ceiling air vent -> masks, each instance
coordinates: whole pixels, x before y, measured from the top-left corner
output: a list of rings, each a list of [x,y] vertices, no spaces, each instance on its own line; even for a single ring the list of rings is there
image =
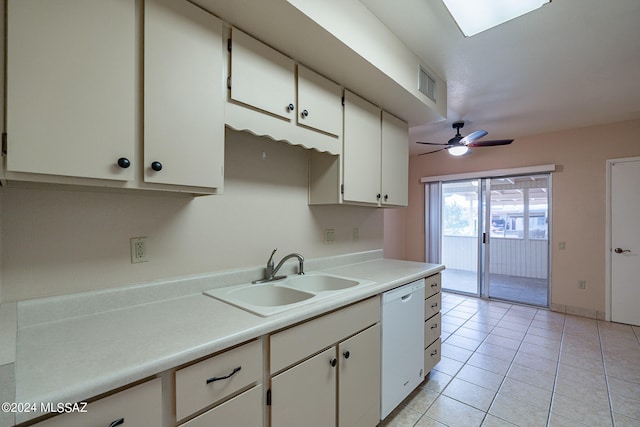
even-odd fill
[[[421,66],[419,68],[419,91],[425,95],[434,102],[436,102],[436,79],[431,75]]]

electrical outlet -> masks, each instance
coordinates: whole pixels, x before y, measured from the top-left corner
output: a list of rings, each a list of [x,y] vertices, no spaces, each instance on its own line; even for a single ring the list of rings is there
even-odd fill
[[[578,283],[578,288],[581,289],[586,289],[586,281],[584,280],[579,280]]]
[[[559,249],[562,250],[566,250],[566,241],[563,241],[559,242]]]
[[[131,263],[139,263],[148,261],[148,255],[146,241],[147,243],[147,237],[137,237],[130,239],[130,247]]]
[[[325,242],[326,244],[330,244],[334,243],[335,239],[335,229],[325,229],[324,232],[325,238]]]

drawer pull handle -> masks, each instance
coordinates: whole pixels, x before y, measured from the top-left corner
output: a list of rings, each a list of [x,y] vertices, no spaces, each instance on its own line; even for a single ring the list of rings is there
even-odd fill
[[[434,283],[430,285],[433,289],[434,288],[438,286],[438,283]]]
[[[438,303],[437,302],[433,304],[432,303],[431,308],[436,308],[438,307]]]
[[[114,421],[109,424],[109,427],[114,427],[119,426],[124,424],[124,418],[120,418],[120,419]]]
[[[436,349],[429,354],[432,356],[434,356],[438,354],[438,350]]]
[[[437,322],[436,324],[435,322],[433,325],[432,323],[431,329],[436,329],[438,326]]]
[[[209,384],[216,381],[223,380],[227,379],[231,377],[241,370],[241,366],[234,368],[232,372],[229,374],[225,376],[219,377],[213,377],[206,380],[206,384]]]

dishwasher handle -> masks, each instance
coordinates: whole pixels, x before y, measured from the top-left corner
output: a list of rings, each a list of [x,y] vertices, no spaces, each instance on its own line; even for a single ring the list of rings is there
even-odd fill
[[[406,303],[406,302],[410,301],[413,295],[413,293],[410,293],[401,297],[402,302]]]

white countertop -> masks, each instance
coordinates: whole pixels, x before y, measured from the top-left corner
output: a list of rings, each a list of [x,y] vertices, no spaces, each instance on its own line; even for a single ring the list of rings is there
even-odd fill
[[[377,259],[358,263],[323,269],[325,273],[373,281],[371,285],[337,295],[317,303],[268,317],[261,317],[199,293],[73,317],[18,327],[16,345],[16,402],[72,402],[81,401],[164,371],[298,322],[380,293],[411,281],[437,273],[443,269],[442,265],[382,259]],[[16,423],[34,418],[40,414],[17,414]]]

